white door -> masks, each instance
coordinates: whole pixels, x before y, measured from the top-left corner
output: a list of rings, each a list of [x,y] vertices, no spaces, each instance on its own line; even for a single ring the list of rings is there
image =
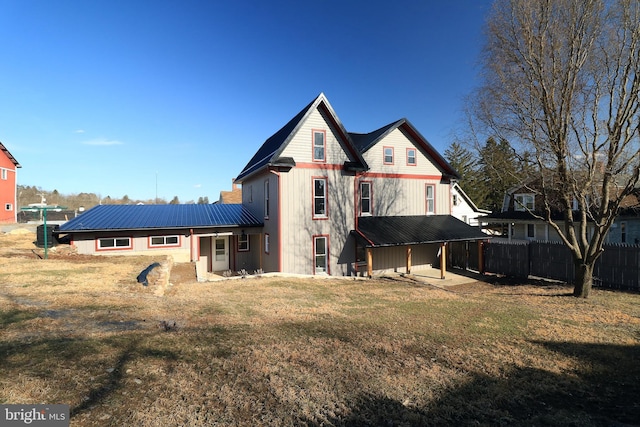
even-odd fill
[[[229,253],[228,236],[223,237],[217,237],[212,239],[212,271],[225,271],[229,269]]]

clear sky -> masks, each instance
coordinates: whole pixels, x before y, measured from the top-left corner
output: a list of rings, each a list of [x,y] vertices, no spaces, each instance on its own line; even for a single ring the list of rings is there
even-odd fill
[[[151,199],[157,196],[169,200],[177,195],[182,203],[206,195],[211,201],[218,200],[220,190],[226,190],[261,144],[319,94],[324,92],[348,132],[369,132],[406,116],[441,153],[450,145],[452,131],[462,118],[463,98],[476,84],[477,64],[485,18],[490,8],[491,0],[266,0],[88,0],[0,0],[0,139],[21,164],[17,182],[67,194],[93,192],[114,198]]]

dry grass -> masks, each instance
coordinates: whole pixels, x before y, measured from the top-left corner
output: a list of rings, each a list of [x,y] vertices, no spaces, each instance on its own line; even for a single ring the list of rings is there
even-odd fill
[[[192,266],[174,265],[170,286],[158,293],[155,285],[144,287],[135,281],[137,274],[154,260],[143,257],[88,257],[51,253],[49,261],[40,259],[32,253],[34,236],[0,234],[0,403],[70,403],[73,426],[276,425],[617,425],[637,423],[640,418],[640,295],[597,291],[589,301],[571,298],[569,288],[541,283],[515,285],[480,282],[446,290],[395,280],[347,281],[343,280],[251,279],[199,284],[192,279]]]

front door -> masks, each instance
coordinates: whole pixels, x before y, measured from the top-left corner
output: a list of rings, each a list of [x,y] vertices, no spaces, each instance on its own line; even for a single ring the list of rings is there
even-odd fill
[[[228,235],[223,237],[216,237],[212,239],[212,271],[225,271],[229,269],[229,244]]]

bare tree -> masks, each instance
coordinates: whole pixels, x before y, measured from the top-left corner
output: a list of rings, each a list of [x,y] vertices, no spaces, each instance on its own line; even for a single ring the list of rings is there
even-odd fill
[[[482,124],[485,132],[510,141],[518,152],[530,151],[541,188],[542,209],[535,214],[547,222],[559,235],[572,254],[576,271],[575,296],[588,298],[592,286],[594,265],[603,250],[603,243],[624,198],[630,194],[638,183],[640,168],[639,106],[640,98],[640,3],[636,0],[497,0],[487,22],[486,45],[483,51],[483,84],[474,96],[474,128]],[[550,212],[556,207],[564,212],[564,221],[554,222]]]

